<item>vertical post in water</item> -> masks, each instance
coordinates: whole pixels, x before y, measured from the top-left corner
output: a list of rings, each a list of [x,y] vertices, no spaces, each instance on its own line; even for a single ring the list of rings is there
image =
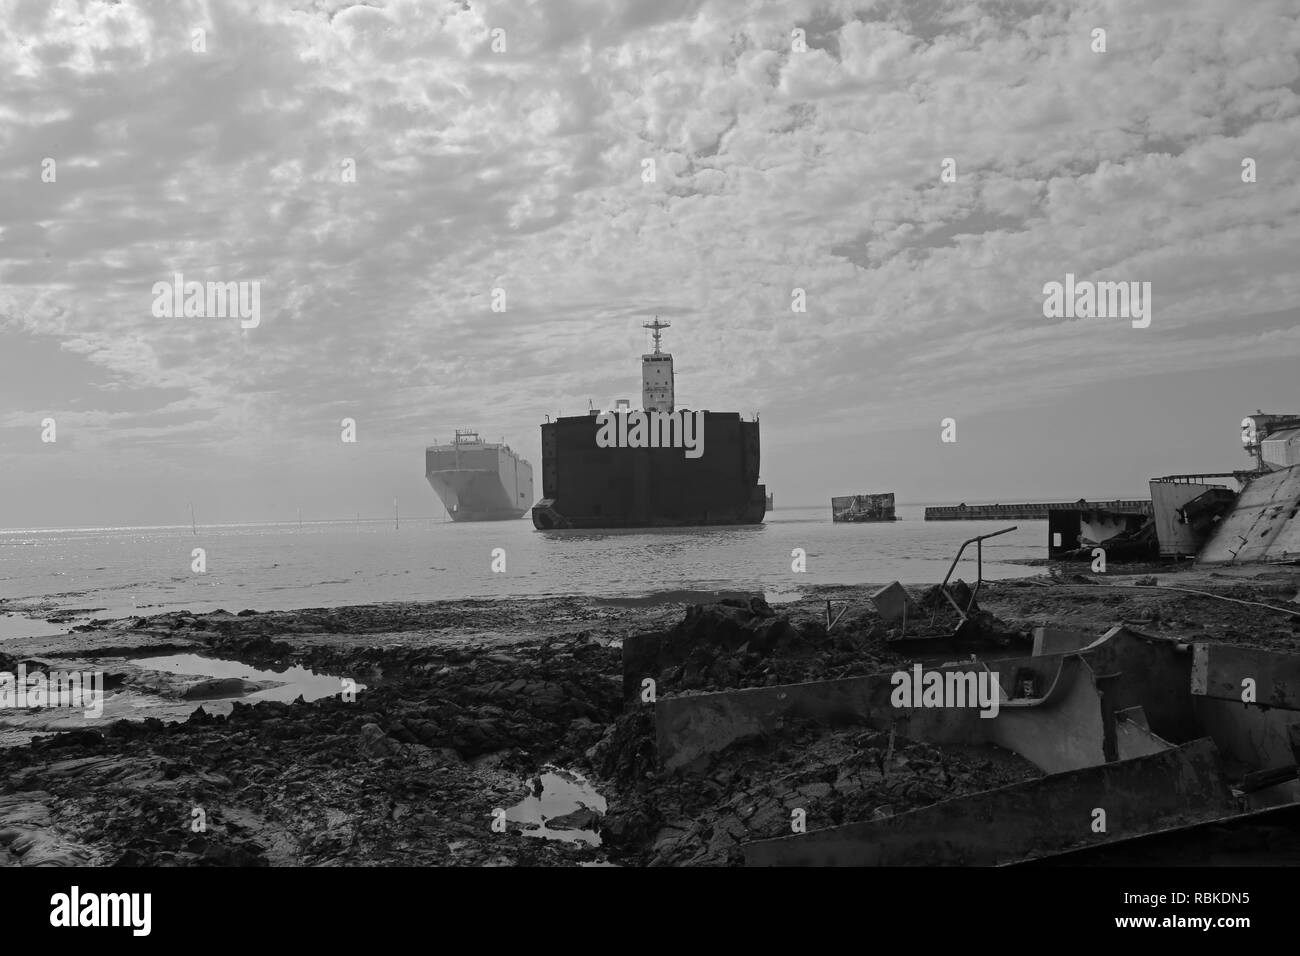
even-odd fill
[[[195,519],[194,507],[192,502],[190,502],[191,519],[192,527],[192,534],[197,535]]]
[[[298,524],[301,531],[302,525],[302,516],[301,509],[299,506],[298,511]]]
[[[394,508],[395,530],[399,530],[398,502],[397,498],[395,496],[394,501]]]

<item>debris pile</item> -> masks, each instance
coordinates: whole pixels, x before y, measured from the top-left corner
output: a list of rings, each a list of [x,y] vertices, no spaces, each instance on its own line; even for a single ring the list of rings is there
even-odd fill
[[[637,765],[636,776],[619,779],[629,796],[611,818],[641,846],[646,862],[844,865],[1005,864],[1133,840],[1174,827],[1194,828],[1250,818],[1279,805],[1300,804],[1300,655],[1220,643],[1171,640],[1116,626],[1102,634],[1039,626],[1030,653],[1016,641],[995,639],[1005,625],[975,607],[968,590],[930,591],[916,601],[897,583],[875,593],[880,625],[956,602],[968,612],[962,626],[983,640],[984,653],[956,663],[915,664],[916,677],[929,670],[935,700],[897,697],[899,670],[778,684],[767,680],[704,693],[682,681],[672,665],[659,672],[659,696],[650,704],[629,699],[630,721],[648,730],[644,707],[653,707],[658,778]],[[729,664],[754,652],[734,634],[736,609],[694,608],[682,625],[693,641],[686,660],[707,660],[710,679],[725,679]],[[632,687],[641,664],[663,665],[674,640],[664,639],[648,659],[634,640],[625,659],[624,687]],[[970,687],[989,675],[998,700],[943,699],[943,688]],[[832,640],[815,626],[777,628],[765,616],[765,629]],[[789,638],[771,644],[767,674],[778,672],[770,664],[801,643]],[[715,645],[705,624],[726,618]],[[595,748],[605,770],[625,769]],[[901,640],[877,633],[878,642],[897,648]]]
[[[623,607],[578,601],[351,608],[297,612],[163,615],[7,644],[0,665],[96,666],[121,714],[144,686],[131,665],[167,651],[221,656],[277,673],[290,666],[351,678],[366,688],[355,696],[284,702],[192,702],[182,721],[108,720],[0,750],[0,863],[184,865],[569,865],[598,862],[637,865],[1001,863],[1122,851],[1155,830],[1183,828],[1185,845],[1209,843],[1216,826],[1252,826],[1300,798],[1294,749],[1300,681],[1300,616],[1276,613],[1298,593],[1295,573],[1263,572],[1219,578],[1210,573],[1181,591],[1034,579],[967,588],[824,588],[778,610],[755,598],[689,607]],[[894,679],[901,673],[949,695],[965,686],[973,697],[929,700],[930,687],[896,704]],[[978,699],[996,687],[996,709]],[[962,634],[960,609],[975,629]]]

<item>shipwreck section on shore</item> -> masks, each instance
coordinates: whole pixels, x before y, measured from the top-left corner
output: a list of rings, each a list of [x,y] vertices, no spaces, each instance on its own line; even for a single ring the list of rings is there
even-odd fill
[[[1213,528],[1207,540],[1198,553],[1197,562],[1201,564],[1218,564],[1264,562],[1286,562],[1300,560],[1300,465],[1250,478],[1231,508]]]
[[[1282,563],[1300,561],[1300,416],[1259,413],[1242,420],[1242,445],[1255,461],[1252,470],[1163,476],[1149,480],[1150,499],[980,505],[926,507],[925,520],[1047,519],[1048,523],[1048,557],[1054,560],[1091,559],[1096,548],[1103,549],[1108,560],[1148,560],[1158,558],[1195,558],[1198,564]],[[1225,482],[1236,482],[1236,491]]]
[[[896,520],[894,492],[886,493],[862,494],[832,497],[831,501],[833,521],[854,523],[892,521]]]
[[[937,688],[983,679],[995,687],[996,707],[975,707],[971,701],[899,700],[900,670],[828,679],[706,689],[737,682],[739,661],[792,655],[812,631],[833,642],[825,627],[796,627],[757,599],[694,607],[673,631],[628,637],[623,648],[624,699],[629,712],[647,707],[646,675],[658,675],[652,709],[655,758],[662,772],[709,794],[720,762],[740,747],[782,747],[782,742],[863,731],[886,752],[877,757],[882,781],[905,746],[928,746],[940,753],[1009,753],[1034,770],[999,786],[896,812],[874,812],[861,819],[815,819],[810,807],[833,788],[802,787],[786,804],[792,821],[786,834],[744,842],[743,859],[747,865],[1003,865],[1112,845],[1170,831],[1249,821],[1278,807],[1300,804],[1300,655],[1212,642],[1161,638],[1118,624],[1101,635],[1045,626],[1024,634],[975,609],[973,600],[959,600],[977,626],[953,630],[936,619],[950,605],[934,593],[897,596],[894,584],[879,605],[911,607],[914,635],[886,641],[918,653]]]
[[[1242,488],[1230,503],[1221,489],[1209,488],[1200,496],[1190,499],[1176,513],[1180,522],[1190,528],[1198,545],[1197,564],[1283,563],[1300,561],[1300,436],[1300,416],[1257,413],[1242,420],[1242,445],[1255,461],[1254,471],[1235,475]]]
[[[1241,481],[1236,473],[1217,473],[1205,475],[1176,475],[1152,479],[1149,483],[1153,507],[1153,525],[1159,556],[1165,558],[1181,558],[1195,556],[1217,524],[1237,500],[1238,494],[1222,482],[1226,479]]]

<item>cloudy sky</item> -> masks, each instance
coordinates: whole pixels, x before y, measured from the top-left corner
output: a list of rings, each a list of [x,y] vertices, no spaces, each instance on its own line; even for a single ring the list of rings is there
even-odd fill
[[[1151,475],[1247,466],[1237,432],[1243,414],[1300,409],[1300,9],[1294,0],[1071,0],[1064,2],[633,0],[521,2],[67,2],[0,0],[0,527],[184,523],[193,500],[202,522],[384,514],[398,495],[408,513],[443,513],[423,478],[423,446],[471,426],[540,462],[538,423],[638,394],[644,320],[664,316],[682,405],[762,414],[763,477],[781,504],[824,503],[833,494],[894,490],[904,502],[1141,495]],[[1152,321],[1044,318],[1044,283],[1077,278],[1152,283]],[[156,317],[153,286],[179,272],[189,281],[260,282],[260,325],[246,329],[237,317]],[[340,441],[341,418],[357,420],[357,444]],[[957,442],[939,441],[944,417],[957,420]],[[55,419],[57,441],[41,442],[43,419]],[[794,288],[805,289],[807,312],[791,311]],[[506,312],[491,311],[492,289],[505,290]]]

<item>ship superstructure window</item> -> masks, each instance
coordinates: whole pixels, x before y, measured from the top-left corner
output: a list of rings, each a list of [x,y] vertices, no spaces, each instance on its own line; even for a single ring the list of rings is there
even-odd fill
[[[674,376],[672,356],[666,353],[643,355],[643,409],[670,412],[674,410]]]

